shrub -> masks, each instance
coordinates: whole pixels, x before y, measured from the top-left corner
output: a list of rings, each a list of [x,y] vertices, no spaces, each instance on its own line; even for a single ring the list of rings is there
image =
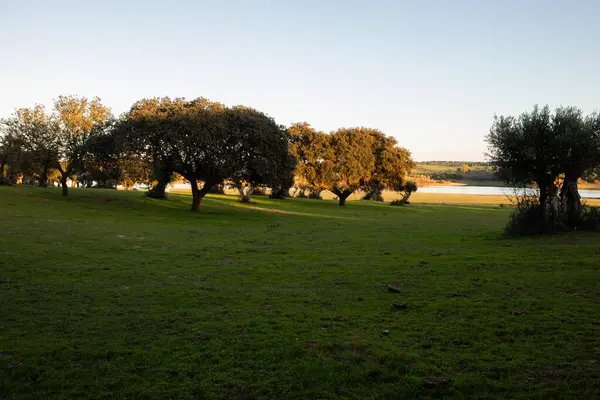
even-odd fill
[[[408,181],[396,189],[402,194],[402,198],[394,201],[390,204],[395,205],[400,205],[409,204],[409,199],[412,194],[418,190],[418,188],[417,184],[413,181]]]
[[[6,178],[0,178],[0,186],[12,186],[12,183],[10,179]]]
[[[553,226],[552,222],[546,220],[543,209],[539,202],[539,197],[535,195],[524,194],[516,194],[510,200],[516,207],[515,211],[510,215],[508,223],[504,230],[505,234],[511,236],[527,236],[560,231],[565,231],[569,230],[562,217],[558,216]]]

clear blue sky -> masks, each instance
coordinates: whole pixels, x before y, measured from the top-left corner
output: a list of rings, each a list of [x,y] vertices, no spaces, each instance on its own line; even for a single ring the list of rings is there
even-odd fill
[[[304,120],[321,130],[360,125],[378,128],[396,137],[418,159],[482,160],[485,147],[483,140],[495,113],[517,114],[535,104],[576,105],[588,112],[600,107],[600,1],[504,0],[371,1],[331,0],[231,0],[227,1],[79,0],[0,0],[0,116],[8,116],[14,109],[38,102],[49,105],[60,93],[100,97],[118,115],[140,98],[159,96],[206,97],[229,105],[244,104],[263,110],[285,125]]]

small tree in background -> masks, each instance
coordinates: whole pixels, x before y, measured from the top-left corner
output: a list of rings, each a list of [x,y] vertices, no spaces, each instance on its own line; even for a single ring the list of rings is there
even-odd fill
[[[399,147],[395,138],[386,136],[380,131],[374,129],[369,131],[374,140],[373,151],[375,159],[374,168],[371,174],[371,178],[363,182],[363,189],[366,193],[363,199],[370,200],[383,201],[382,190],[395,190],[403,185],[406,177],[415,165],[410,153],[406,148]]]
[[[54,105],[54,112],[59,128],[58,140],[59,144],[59,160],[57,167],[61,175],[60,181],[61,183],[63,197],[68,195],[67,179],[72,178],[77,171],[81,171],[82,167],[84,151],[84,146],[93,130],[97,125],[105,122],[110,117],[110,110],[101,103],[99,98],[94,98],[90,100],[84,97],[70,96],[59,96]]]
[[[331,148],[330,136],[323,132],[317,131],[307,123],[294,123],[288,130],[290,139],[289,152],[295,160],[295,174],[296,186],[300,191],[300,197],[320,198],[320,193],[328,187],[331,180],[333,170]]]
[[[463,176],[467,175],[470,171],[470,168],[468,164],[464,164],[461,168],[461,172]]]
[[[29,175],[38,180],[40,186],[47,187],[48,176],[54,168],[58,165],[60,145],[59,138],[59,127],[55,118],[51,115],[47,114],[44,107],[36,104],[33,108],[18,108],[12,117],[3,121],[5,129],[5,145],[8,150],[6,154],[5,162],[8,162],[12,175],[19,173]]]
[[[342,128],[330,134],[331,158],[332,171],[328,189],[338,197],[340,206],[345,206],[347,198],[371,179],[375,165],[374,144],[374,139],[370,129],[366,128]]]
[[[402,198],[391,202],[392,205],[404,205],[409,204],[409,199],[413,193],[417,191],[418,189],[416,182],[412,181],[406,181],[405,183],[397,187],[396,186],[396,191],[402,195]]]

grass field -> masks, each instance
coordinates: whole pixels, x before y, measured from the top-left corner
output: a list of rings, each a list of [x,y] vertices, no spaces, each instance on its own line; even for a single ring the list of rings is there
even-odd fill
[[[511,210],[496,204],[481,205],[474,199],[455,200],[463,205],[426,204],[427,196],[404,207],[356,201],[341,209],[333,201],[256,199],[255,204],[242,205],[232,196],[208,196],[197,214],[188,212],[189,195],[171,195],[169,201],[150,200],[135,192],[73,189],[65,200],[56,189],[0,187],[0,398],[11,399],[288,399],[479,399],[596,399],[600,394],[600,251],[598,234],[583,233],[510,240],[499,236]],[[450,384],[432,389],[424,385],[425,378],[451,378]],[[397,285],[402,293],[388,293],[387,284]],[[391,306],[398,300],[409,306],[400,310]]]

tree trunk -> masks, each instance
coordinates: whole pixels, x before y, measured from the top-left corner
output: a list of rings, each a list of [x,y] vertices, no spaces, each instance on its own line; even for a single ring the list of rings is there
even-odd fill
[[[341,206],[346,206],[346,200],[353,192],[354,191],[347,190],[341,191],[337,190],[333,192],[333,193],[337,195],[339,199],[339,201],[338,205]]]
[[[190,182],[192,190],[192,198],[193,196],[192,202],[191,211],[196,212],[198,211],[201,203],[202,199],[203,196],[200,195],[200,191],[198,187],[198,184],[196,180],[191,180]]]
[[[47,187],[48,181],[47,173],[47,169],[48,168],[44,167],[41,174],[40,175],[40,181],[39,186],[45,188]]]
[[[148,192],[148,197],[152,198],[161,199],[166,199],[166,188],[168,183],[168,179],[161,179],[157,181],[157,182]]]
[[[60,180],[62,188],[62,195],[64,196],[68,196],[67,175],[63,175]]]
[[[405,191],[402,196],[403,196],[401,200],[403,204],[409,204],[409,199],[412,193],[413,192]]]
[[[197,180],[187,178],[190,182],[192,190],[192,195],[193,197],[192,202],[191,211],[195,212],[199,211],[202,200],[210,190],[217,182],[212,181],[208,181],[204,183],[202,189],[199,189],[198,185]]]
[[[552,183],[544,187],[544,195],[540,194],[540,205],[543,215],[545,221],[547,226],[552,233],[555,233],[559,217],[559,204],[558,189],[554,183]]]
[[[155,166],[153,171],[153,175],[157,182],[148,192],[148,196],[152,198],[161,199],[166,199],[166,189],[171,179],[172,173],[171,171],[166,170],[159,166]]]
[[[578,191],[578,177],[573,175],[569,176],[565,176],[560,194],[561,201],[563,208],[567,214],[569,225],[573,228],[575,228],[579,222],[581,206],[581,197]]]
[[[243,203],[250,203],[251,201],[251,196],[253,191],[253,187],[249,185],[247,186],[238,188],[238,192],[240,197],[239,201]],[[247,191],[244,190],[247,189]]]

